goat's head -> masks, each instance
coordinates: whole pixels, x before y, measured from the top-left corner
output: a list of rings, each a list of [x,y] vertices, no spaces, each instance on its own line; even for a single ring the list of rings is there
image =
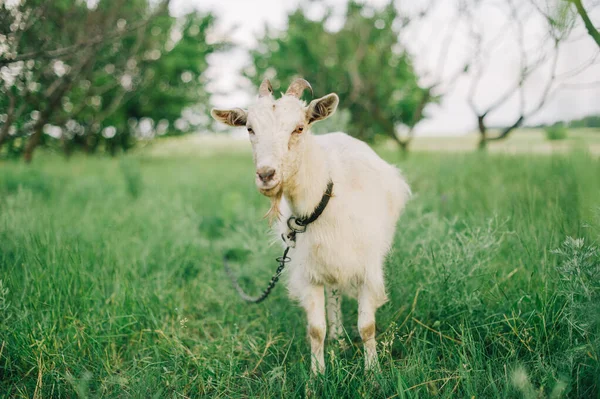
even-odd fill
[[[214,109],[210,112],[214,119],[231,126],[243,126],[247,128],[250,141],[252,145],[256,172],[255,182],[260,192],[269,197],[280,197],[286,177],[293,173],[297,170],[301,148],[310,127],[314,122],[325,119],[336,110],[339,100],[337,95],[333,93],[312,101],[307,106],[300,98],[305,89],[313,90],[306,80],[298,78],[292,82],[284,95],[280,99],[275,99],[271,85],[267,78],[260,84],[258,100],[246,110],[238,108],[225,110]]]

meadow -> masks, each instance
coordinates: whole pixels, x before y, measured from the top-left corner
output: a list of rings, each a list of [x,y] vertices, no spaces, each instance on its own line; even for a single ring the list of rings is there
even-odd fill
[[[354,299],[343,300],[347,347],[328,342],[326,349],[327,374],[316,379],[309,376],[309,353],[303,311],[288,299],[283,285],[277,286],[269,299],[260,305],[246,305],[237,297],[221,266],[224,253],[234,250],[241,262],[235,266],[248,290],[260,290],[270,278],[281,250],[279,243],[269,244],[267,222],[262,218],[269,204],[254,188],[251,155],[247,149],[230,151],[225,146],[197,152],[163,153],[156,147],[118,158],[75,156],[67,161],[57,155],[40,153],[31,166],[9,161],[0,162],[0,398],[104,397],[143,398],[245,398],[304,397],[307,390],[322,398],[599,398],[600,390],[600,161],[597,156],[578,150],[550,154],[448,153],[415,152],[406,157],[384,148],[380,153],[403,170],[415,194],[398,226],[394,247],[385,264],[390,301],[377,312],[377,333],[381,372],[365,376]]]

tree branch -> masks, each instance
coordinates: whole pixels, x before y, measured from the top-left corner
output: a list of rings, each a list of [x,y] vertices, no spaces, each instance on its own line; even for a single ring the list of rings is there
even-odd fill
[[[586,28],[589,34],[595,41],[600,48],[600,32],[596,28],[589,17],[588,13],[583,6],[581,0],[567,0],[574,4],[576,8],[578,13],[583,21]]]
[[[555,39],[554,48],[554,54],[551,66],[550,76],[536,106],[526,113],[522,108],[518,119],[511,125],[502,130],[502,132],[497,136],[488,138],[488,140],[493,141],[504,139],[506,137],[515,129],[521,126],[524,121],[529,118],[542,109],[550,97],[550,90],[551,90],[556,78],[556,72],[559,55],[559,47],[560,43],[559,39]]]

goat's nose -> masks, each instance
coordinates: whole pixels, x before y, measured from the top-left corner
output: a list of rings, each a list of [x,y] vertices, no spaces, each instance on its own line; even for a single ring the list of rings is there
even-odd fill
[[[265,183],[269,181],[274,177],[275,173],[276,172],[274,168],[268,167],[262,167],[257,170],[257,174],[259,177],[261,181],[265,182]]]

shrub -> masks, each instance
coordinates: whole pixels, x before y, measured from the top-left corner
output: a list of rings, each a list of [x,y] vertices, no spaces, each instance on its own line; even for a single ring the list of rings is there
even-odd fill
[[[562,124],[556,124],[551,126],[550,126],[545,129],[546,137],[549,140],[553,141],[566,139],[568,135],[568,131],[566,127]]]

